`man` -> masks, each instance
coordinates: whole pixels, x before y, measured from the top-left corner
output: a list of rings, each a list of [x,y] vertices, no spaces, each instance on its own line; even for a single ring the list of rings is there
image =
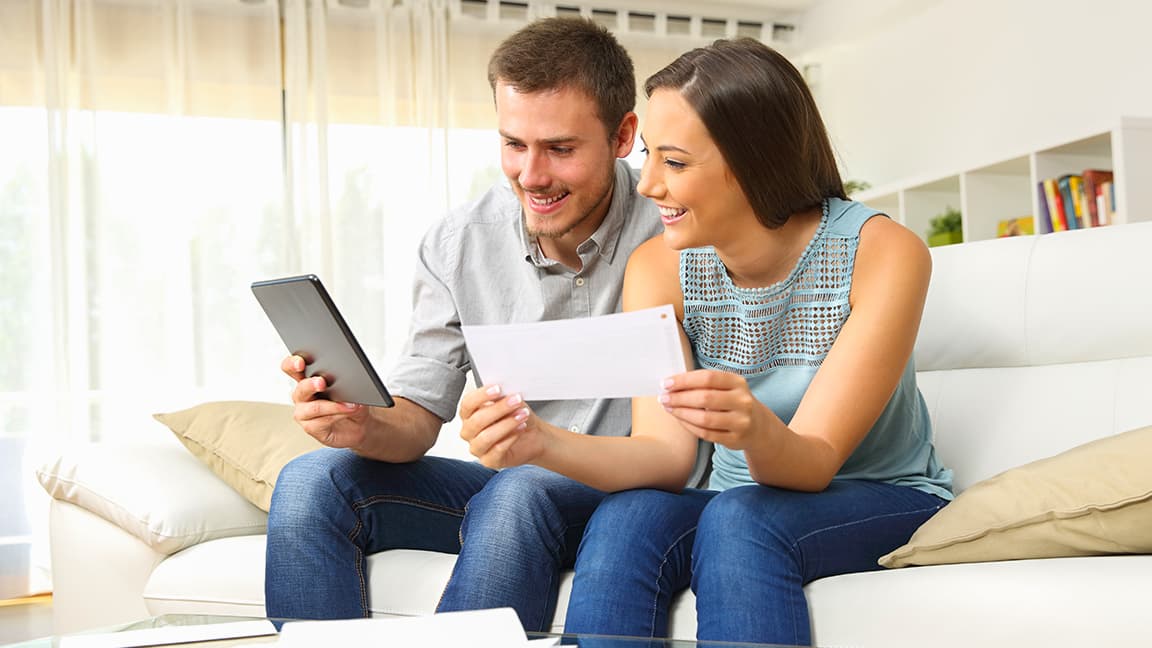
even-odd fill
[[[397,406],[385,410],[315,398],[326,387],[322,378],[304,378],[302,358],[287,357],[281,369],[298,381],[293,393],[296,419],[306,432],[329,446],[293,461],[280,473],[269,516],[266,585],[267,615],[284,618],[345,618],[369,615],[366,556],[385,549],[408,548],[460,553],[438,611],[512,606],[527,630],[547,630],[555,610],[560,570],[572,564],[586,520],[605,494],[544,469],[527,465],[498,472],[478,463],[426,456],[444,421],[452,419],[471,364],[459,325],[537,321],[608,314],[619,310],[623,272],[632,249],[661,230],[658,211],[634,191],[639,175],[620,160],[631,152],[637,129],[634,74],[630,57],[605,29],[584,19],[545,19],[528,25],[501,44],[490,60],[489,70],[502,142],[501,163],[510,187],[498,186],[430,228],[419,250],[412,328],[406,350],[388,380]],[[539,423],[578,433],[621,436],[630,432],[630,404],[623,400],[530,402]],[[484,430],[469,430],[466,410],[464,435],[474,447],[485,442]],[[493,399],[516,399],[493,388]]]

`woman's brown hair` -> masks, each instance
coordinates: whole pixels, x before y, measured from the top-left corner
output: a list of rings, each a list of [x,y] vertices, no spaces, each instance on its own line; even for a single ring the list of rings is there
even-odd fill
[[[740,185],[761,223],[770,228],[780,227],[793,214],[817,207],[828,197],[846,198],[830,142],[814,99],[799,71],[780,53],[752,38],[719,40],[708,46],[689,51],[646,80],[645,89],[647,97],[660,88],[675,89],[695,109]]]

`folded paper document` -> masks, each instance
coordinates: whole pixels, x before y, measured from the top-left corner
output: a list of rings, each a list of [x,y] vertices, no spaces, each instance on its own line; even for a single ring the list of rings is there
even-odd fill
[[[557,639],[529,640],[524,631],[514,610],[509,607],[486,610],[444,613],[418,617],[286,622],[282,627],[278,645],[284,648],[313,648],[317,646],[410,646],[492,648],[507,648],[547,646],[556,645]]]
[[[526,400],[549,400],[634,397],[657,395],[663,378],[686,371],[678,333],[679,327],[671,304],[654,308],[595,317],[507,325],[462,326],[468,349],[478,374],[485,384],[499,384],[505,394],[521,393]]]

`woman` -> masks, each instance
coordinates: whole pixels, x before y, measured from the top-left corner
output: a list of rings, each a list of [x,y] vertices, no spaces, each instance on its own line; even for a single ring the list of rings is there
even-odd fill
[[[665,636],[671,595],[690,585],[697,596],[698,639],[809,645],[811,637],[803,584],[824,576],[877,569],[877,558],[897,547],[951,498],[951,474],[935,460],[928,413],[917,386],[911,356],[929,282],[931,259],[917,235],[862,204],[846,201],[827,134],[803,78],[784,57],[754,40],[723,41],[687,53],[646,81],[649,102],[643,137],[648,154],[638,191],[658,203],[665,231],[633,252],[625,277],[625,310],[673,303],[699,369],[668,378],[660,397],[634,400],[632,438],[576,441],[533,432],[532,416],[521,406],[518,417],[481,434],[464,430],[481,460],[513,463],[530,460],[614,493],[600,505],[586,530],[579,554],[565,631],[578,633]],[[672,492],[684,472],[686,449],[696,437],[715,444],[709,489]]]

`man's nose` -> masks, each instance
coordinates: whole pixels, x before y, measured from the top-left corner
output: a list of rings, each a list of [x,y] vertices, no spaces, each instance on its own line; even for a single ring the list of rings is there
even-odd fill
[[[528,151],[523,158],[523,164],[518,178],[521,186],[527,188],[547,188],[551,183],[548,171],[548,161],[545,153]]]

